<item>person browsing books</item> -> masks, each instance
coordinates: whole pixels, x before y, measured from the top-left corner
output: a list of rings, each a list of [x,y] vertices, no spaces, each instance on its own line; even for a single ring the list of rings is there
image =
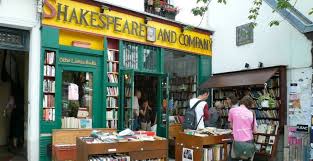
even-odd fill
[[[216,102],[215,102],[214,106],[209,109],[210,118],[209,118],[207,126],[210,127],[216,127],[220,128],[221,124],[220,126],[220,122],[219,119],[220,121],[221,109],[223,108],[223,104],[219,101],[218,101]]]
[[[226,101],[227,105],[231,108],[238,107],[239,106],[239,102],[237,97],[234,95],[230,95],[226,97]]]
[[[244,96],[240,101],[240,106],[235,107],[230,109],[229,112],[228,117],[228,121],[229,121],[233,131],[233,138],[234,140],[231,152],[231,157],[233,161],[237,161],[238,156],[236,156],[235,151],[238,150],[234,148],[234,143],[237,142],[243,142],[252,143],[254,142],[253,138],[254,140],[253,134],[256,130],[257,123],[255,118],[255,114],[251,111],[248,109],[253,107],[254,105],[254,100],[249,96]],[[253,159],[253,155],[251,158],[246,161]]]
[[[133,110],[134,120],[133,126],[133,130],[139,130],[140,126],[139,128],[139,101],[141,98],[141,91],[137,90],[136,89],[135,94],[133,101],[133,107],[132,105]]]
[[[153,116],[153,112],[151,107],[149,105],[148,99],[143,99],[143,103],[141,108],[140,111],[140,117],[141,125],[141,129],[147,131],[151,131],[151,120]]]
[[[195,128],[197,129],[201,129],[205,128],[205,126],[204,122],[208,120],[209,120],[209,110],[208,105],[206,101],[208,99],[209,95],[208,91],[206,90],[200,90],[199,93],[200,94],[197,98],[193,98],[189,100],[190,108],[191,108],[198,102],[199,102],[197,106],[195,108],[196,116],[197,120],[196,124],[199,125]]]

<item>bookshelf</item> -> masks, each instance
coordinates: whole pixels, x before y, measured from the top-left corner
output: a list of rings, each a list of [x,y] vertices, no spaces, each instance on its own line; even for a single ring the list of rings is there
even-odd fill
[[[265,70],[274,71],[272,75],[266,80],[267,86],[267,91],[275,101],[275,104],[270,107],[264,107],[258,99],[262,95],[264,94],[264,84],[254,84],[252,81],[251,84],[247,84],[240,86],[227,85],[223,87],[221,86],[213,88],[213,95],[212,100],[213,106],[216,101],[220,101],[224,106],[221,110],[221,115],[220,119],[221,121],[222,127],[227,128],[229,127],[228,118],[228,114],[230,106],[226,100],[226,97],[230,95],[235,95],[240,98],[246,95],[250,95],[254,99],[256,107],[249,109],[255,113],[258,125],[258,133],[254,134],[256,144],[258,150],[256,155],[266,156],[268,160],[274,160],[278,146],[279,134],[284,131],[282,130],[285,124],[286,118],[285,114],[286,100],[286,70],[285,66],[278,66],[276,67],[263,68]],[[242,71],[226,73],[218,74],[217,77],[226,77],[231,75],[234,79],[234,75],[242,78],[240,79],[245,79],[243,75],[247,76],[246,72],[252,72],[256,73],[262,71],[263,69],[253,69],[255,70]]]
[[[126,142],[108,143],[89,143],[85,141],[81,137],[77,137],[76,139],[77,151],[77,161],[84,161],[88,160],[91,156],[96,156],[103,155],[101,156],[110,155],[122,154],[122,155],[127,157],[128,159],[125,160],[163,160],[167,160],[168,142],[166,139],[160,138],[156,140],[152,141],[130,141]]]
[[[207,136],[204,137],[185,134],[185,133],[182,132],[177,135],[176,141],[175,154],[175,160],[178,161],[182,161],[182,155],[184,148],[187,148],[193,150],[193,160],[195,161],[199,161],[204,160],[202,161],[212,160],[227,161],[230,148],[230,146],[227,142],[231,140],[232,136],[230,135]]]
[[[189,99],[196,97],[197,93],[197,76],[195,75],[191,75],[193,76],[188,76],[184,77],[172,76],[174,77],[170,78],[170,92],[169,90],[170,95],[170,99],[173,101],[174,109],[172,112],[172,115],[184,115],[185,113],[186,108],[188,107]]]
[[[107,58],[106,62],[107,66],[107,71],[106,75],[107,79],[106,86],[106,127],[109,128],[114,128],[116,129],[118,125],[118,108],[119,102],[118,104],[119,94],[118,84],[119,82],[119,51],[117,46],[112,44],[116,43],[114,40],[108,39]]]
[[[46,122],[54,122],[55,120],[55,74],[56,72],[55,67],[56,69],[55,62],[56,53],[55,51],[45,50],[44,53],[44,64],[43,77],[44,75],[43,82],[43,101],[42,108],[43,112],[42,113],[42,120]]]

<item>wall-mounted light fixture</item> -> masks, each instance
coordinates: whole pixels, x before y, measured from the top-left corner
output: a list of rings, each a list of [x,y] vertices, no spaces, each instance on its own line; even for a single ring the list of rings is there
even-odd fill
[[[261,62],[259,62],[258,66],[259,68],[263,68],[263,63]]]
[[[111,11],[111,8],[107,6],[103,5],[101,5],[100,9],[100,13],[104,13],[105,10]]]
[[[249,69],[250,65],[247,63],[245,63],[245,68],[248,69]]]
[[[150,17],[145,17],[144,19],[144,23],[147,24],[149,24],[147,23],[153,19]]]

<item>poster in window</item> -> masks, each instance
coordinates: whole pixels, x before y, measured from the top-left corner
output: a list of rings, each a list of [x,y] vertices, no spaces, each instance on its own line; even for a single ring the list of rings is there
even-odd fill
[[[193,150],[192,149],[184,148],[183,147],[182,160],[183,161],[193,161]]]

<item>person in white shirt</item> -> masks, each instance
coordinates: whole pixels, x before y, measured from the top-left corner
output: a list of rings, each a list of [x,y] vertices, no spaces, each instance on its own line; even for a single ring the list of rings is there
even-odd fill
[[[135,94],[133,101],[133,107],[132,105],[133,111],[134,121],[133,126],[133,130],[139,130],[140,126],[139,128],[139,101],[141,98],[141,91],[137,90],[136,89]]]
[[[198,124],[197,129],[201,129],[205,128],[205,126],[204,122],[208,120],[209,120],[209,110],[208,105],[206,101],[208,99],[209,95],[208,91],[204,90],[200,90],[200,95],[196,98],[194,98],[190,99],[190,108],[192,108],[198,101],[202,101],[196,106],[195,110],[197,119],[197,123],[195,124]]]

